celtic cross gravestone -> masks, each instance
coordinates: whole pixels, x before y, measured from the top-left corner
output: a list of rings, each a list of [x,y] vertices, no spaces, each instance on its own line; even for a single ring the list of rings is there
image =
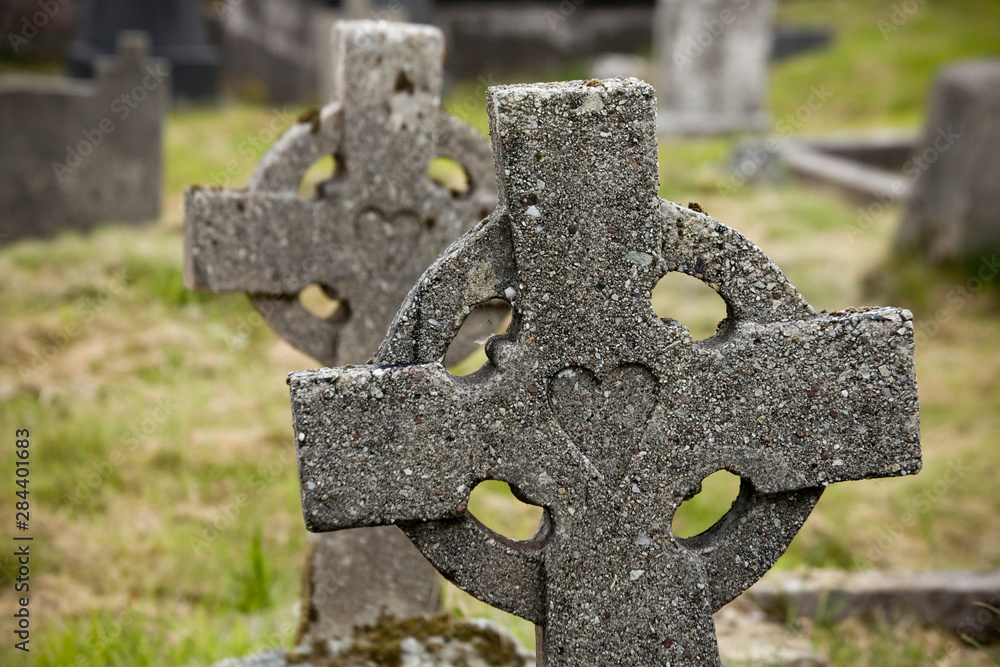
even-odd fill
[[[440,31],[431,27],[352,20],[334,26],[336,100],[286,132],[262,160],[244,191],[191,188],[186,195],[185,281],[194,289],[247,292],[265,319],[284,339],[325,364],[366,360],[375,350],[412,284],[446,246],[492,210],[496,202],[489,143],[478,133],[443,111],[439,105],[443,43]],[[302,642],[350,634],[353,624],[375,621],[384,605],[405,616],[439,605],[435,572],[397,529],[391,527],[324,536],[314,545],[304,582]],[[469,188],[458,194],[428,178],[428,164],[436,157],[448,157],[465,170]],[[304,173],[320,158],[333,155],[337,169],[310,200],[298,195]],[[299,292],[316,284],[341,305],[326,319],[314,316],[300,303]]]
[[[398,524],[444,575],[475,596],[538,624],[538,662],[545,665],[719,665],[711,614],[767,572],[799,529],[828,483],[915,473],[921,465],[911,315],[893,307],[817,314],[756,245],[718,221],[659,199],[653,88],[634,79],[492,87],[487,97],[501,203],[484,224],[449,248],[418,281],[398,313],[373,365],[298,372],[289,376],[304,516],[311,531],[328,531],[357,526]],[[679,322],[658,318],[651,308],[651,289],[669,271],[685,272],[711,285],[727,303],[729,315],[713,338],[696,342]],[[508,331],[487,343],[488,364],[470,377],[454,377],[438,361],[471,306],[495,298],[506,298],[515,313]],[[470,490],[487,478],[507,481],[520,499],[545,509],[537,535],[526,541],[509,540],[485,528],[466,510]],[[740,494],[726,517],[700,536],[682,540],[671,532],[672,515],[708,475],[725,468],[743,478]]]

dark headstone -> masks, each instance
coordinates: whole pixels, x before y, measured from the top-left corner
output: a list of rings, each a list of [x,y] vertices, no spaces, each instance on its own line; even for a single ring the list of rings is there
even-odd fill
[[[833,42],[833,33],[830,29],[818,28],[785,28],[780,27],[775,28],[770,55],[771,61],[778,61],[787,59],[816,50],[825,49]]]
[[[653,7],[636,3],[601,3],[579,0],[565,0],[561,2],[486,1],[436,4],[434,23],[442,29],[449,45],[445,66],[448,72],[457,77],[474,78],[491,75],[533,73],[552,73],[607,52],[633,53],[650,48]]]
[[[138,222],[157,219],[160,208],[163,125],[170,93],[170,70],[168,61],[147,57],[148,39],[142,33],[121,33],[115,57],[98,57],[94,81],[67,80],[47,77],[6,77],[0,83],[0,231],[9,239],[51,236],[66,228],[84,230],[101,221]]]
[[[123,30],[140,30],[151,36],[153,56],[169,60],[173,74],[173,89],[176,96],[193,99],[209,98],[216,94],[218,86],[218,58],[215,48],[208,43],[205,21],[201,13],[201,3],[197,0],[87,0],[82,7],[80,33],[70,47],[67,60],[70,76],[88,78],[93,75],[96,57],[114,52],[116,35]]]

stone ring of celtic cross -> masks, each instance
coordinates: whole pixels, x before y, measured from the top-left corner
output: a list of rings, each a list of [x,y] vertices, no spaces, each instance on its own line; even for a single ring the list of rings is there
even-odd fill
[[[666,321],[677,336],[675,344],[695,352],[716,346],[736,324],[735,312],[760,322],[805,319],[816,313],[788,282],[748,284],[740,280],[740,267],[754,267],[744,277],[764,275],[781,276],[781,272],[752,241],[706,216],[661,199],[658,223],[663,231],[663,254],[656,260],[664,274],[673,270],[702,280],[718,291],[726,302],[729,318],[712,338],[695,342],[679,323]],[[547,511],[536,534],[529,540],[511,540],[486,527],[467,510],[451,520],[404,523],[400,526],[426,557],[454,583],[485,602],[539,624],[544,615],[543,549],[552,528]],[[742,476],[739,495],[728,513],[706,532],[688,539],[676,538],[679,546],[699,556],[711,581],[711,606],[716,610],[730,601],[763,575],[785,550],[821,496],[823,487],[787,492],[761,493],[747,476]],[[451,325],[451,332],[426,327],[412,330],[408,341],[396,338],[404,324],[418,319],[422,303],[452,299],[436,292],[445,266],[487,265],[499,276],[512,269],[512,249],[496,242],[503,236],[499,215],[492,217],[477,232],[478,243],[460,244],[434,271],[426,273],[411,294],[420,294],[421,300],[407,302],[386,338],[393,343],[377,364],[431,362],[441,357],[440,340],[458,332],[462,319],[442,320]],[[517,300],[513,303],[514,320],[506,333],[487,340],[488,365],[478,372],[486,374],[518,328]],[[726,467],[713,463],[696,474],[678,496],[681,501],[697,492],[702,479]],[[509,299],[502,291],[476,294],[473,299],[455,305],[458,312],[493,299]],[[507,584],[499,587],[493,575],[480,582],[483,572],[505,572]],[[713,276],[722,271],[737,273],[723,284],[714,282]],[[511,492],[523,502],[531,503],[514,481]],[[411,351],[425,352],[415,358]]]
[[[248,193],[269,193],[297,197],[302,180],[312,164],[327,156],[343,159],[344,122],[332,117],[341,112],[338,104],[324,109],[322,119],[318,116],[310,122],[301,122],[289,129],[266,155],[255,171],[247,187]],[[273,329],[297,348],[326,363],[334,363],[341,332],[350,316],[350,304],[344,304],[327,318],[320,318],[308,311],[300,301],[298,293],[286,294],[250,294],[252,303]],[[475,196],[469,196],[468,210],[482,206],[481,201],[493,199],[492,194],[480,192],[490,190],[492,175],[487,162],[476,159],[481,152],[477,133],[439,107],[430,111],[436,116],[436,156],[452,160],[464,168],[470,183],[476,186]],[[324,206],[322,188],[336,189],[343,165],[338,161],[337,170],[326,184],[319,184],[315,206]],[[333,299],[341,298],[335,285],[321,285],[327,297]],[[331,202],[330,218],[339,216],[336,203]],[[341,224],[345,222],[335,220],[330,224]]]

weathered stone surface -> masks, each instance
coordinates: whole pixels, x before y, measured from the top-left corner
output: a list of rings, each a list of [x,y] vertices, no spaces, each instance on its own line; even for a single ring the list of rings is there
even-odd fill
[[[918,146],[907,177],[915,179],[896,241],[900,247],[915,249],[931,261],[977,258],[986,253],[1000,251],[1000,158],[996,149],[1000,144],[1000,59],[958,64],[941,72],[934,85],[923,138]]]
[[[258,310],[284,339],[325,364],[369,359],[413,283],[444,248],[492,210],[496,203],[491,154],[486,139],[439,108],[443,41],[435,28],[365,21],[339,23],[335,28],[338,92],[334,102],[287,132],[261,162],[245,191],[188,190],[186,205],[186,282],[191,288],[250,293]],[[306,642],[348,635],[355,623],[373,622],[383,607],[401,616],[439,608],[436,572],[395,527],[365,535],[325,535],[312,547],[315,560],[307,566],[300,640]],[[470,185],[465,193],[453,193],[427,177],[428,164],[436,155],[451,158],[465,170]],[[317,197],[306,201],[298,195],[301,177],[316,160],[334,154],[339,173],[322,185]],[[343,304],[326,320],[313,316],[301,304],[297,295],[310,284],[318,284]]]
[[[95,81],[64,80],[52,77],[9,76],[0,80],[0,228],[0,238],[8,241],[29,237],[49,237],[65,229],[87,230],[100,221],[138,223],[159,217],[162,167],[162,129],[170,94],[170,66],[165,60],[147,57],[150,42],[143,33],[123,32],[118,37],[118,56],[98,59]]]
[[[304,516],[311,531],[397,523],[447,578],[487,602],[539,624],[538,661],[550,666],[592,664],[719,665],[711,614],[754,582],[777,560],[830,482],[915,473],[921,468],[911,314],[890,308],[816,314],[757,246],[717,221],[658,198],[654,94],[651,86],[629,79],[490,88],[488,103],[500,194],[499,206],[482,225],[449,248],[417,282],[395,319],[373,365],[292,373],[290,380]],[[695,343],[685,327],[652,312],[650,290],[668,270],[691,274],[715,288],[727,303],[729,316],[715,337]],[[508,331],[487,343],[489,363],[471,377],[455,378],[438,362],[470,306],[495,298],[510,301],[515,315]],[[466,511],[469,492],[485,478],[507,481],[520,499],[545,508],[545,518],[533,539],[513,542],[485,528]],[[739,497],[727,516],[701,536],[680,540],[671,531],[672,514],[709,474],[726,468],[744,479]]]
[[[293,665],[314,665],[328,667],[384,667],[388,665],[399,665],[403,667],[533,667],[536,663],[534,656],[526,652],[503,629],[488,621],[479,619],[463,620],[442,614],[436,616],[400,619],[384,616],[369,625],[356,627],[351,638],[318,642],[300,646],[288,652],[274,650],[241,659],[229,659],[218,663],[213,667],[287,667]]]
[[[775,0],[750,0],[736,4],[730,0],[658,0],[654,46],[658,50],[659,112],[659,131],[664,134],[707,134],[746,130],[763,130],[769,128],[770,120],[764,106],[767,89],[767,65],[773,39],[772,28]]]
[[[430,27],[359,21],[338,24],[338,75],[340,91],[335,101],[288,131],[262,160],[245,191],[213,191],[193,187],[186,193],[186,284],[193,289],[246,292],[255,295],[255,303],[273,328],[289,342],[327,365],[339,359],[362,360],[373,352],[409,287],[436,255],[470,226],[487,215],[496,202],[488,145],[481,135],[439,108],[442,44],[440,32]],[[437,156],[449,157],[465,168],[470,189],[458,195],[427,177],[428,163]],[[347,305],[325,321],[313,316],[299,303],[298,294],[310,284],[318,284]],[[301,177],[314,162],[330,154],[337,160],[337,172],[313,199],[303,200],[298,194]]]
[[[815,571],[802,576],[769,576],[747,591],[749,598],[782,622],[795,618],[821,619],[826,622],[839,622],[849,617],[858,616],[894,621],[910,617],[921,624],[942,628],[981,643],[1000,642],[1000,616],[989,608],[1000,609],[1000,572],[937,571],[904,573],[870,571],[851,573],[827,571]]]

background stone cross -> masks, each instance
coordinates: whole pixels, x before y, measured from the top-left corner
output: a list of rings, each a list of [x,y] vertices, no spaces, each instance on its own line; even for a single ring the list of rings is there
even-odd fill
[[[247,292],[272,327],[286,340],[325,364],[369,357],[413,282],[449,243],[491,211],[496,201],[489,147],[480,134],[439,108],[444,43],[440,31],[432,27],[369,21],[344,21],[335,25],[335,101],[285,133],[259,164],[245,191],[227,191],[190,188],[186,195],[185,281],[191,289]],[[428,178],[428,164],[437,156],[451,158],[465,170],[470,188],[459,195]],[[314,317],[298,302],[299,292],[315,283],[344,305],[326,320]],[[315,199],[305,200],[298,195],[303,175],[318,159],[333,154],[337,167],[331,179],[320,185]]]
[[[274,329],[289,342],[327,365],[368,359],[374,351],[411,286],[437,255],[496,206],[490,144],[478,133],[439,108],[443,43],[441,32],[433,27],[368,21],[336,23],[333,30],[337,92],[333,103],[287,131],[263,159],[245,191],[190,189],[186,201],[186,280],[190,288],[218,291],[245,291]],[[439,607],[438,575],[396,527],[387,527],[325,535],[311,543],[303,583],[300,643],[350,635],[353,625],[374,622],[384,606],[403,616]],[[463,194],[450,193],[427,177],[428,163],[436,156],[449,157],[465,169],[470,188]],[[337,171],[309,201],[299,197],[300,182],[311,165],[328,154],[335,156]],[[342,305],[326,320],[315,317],[300,304],[298,293],[310,284],[319,284]]]
[[[921,466],[911,315],[895,308],[817,314],[755,245],[720,222],[659,199],[653,89],[633,79],[491,88],[487,97],[501,202],[487,222],[455,244],[421,277],[397,315],[373,365],[292,373],[290,381],[304,515],[310,531],[397,523],[443,574],[480,599],[537,623],[540,665],[720,665],[711,614],[759,578],[784,551],[828,483],[915,473]],[[656,281],[668,271],[681,271],[711,284],[728,304],[728,317],[713,338],[694,342],[685,326],[656,316],[649,301]],[[471,305],[499,297],[508,299],[515,313],[509,330],[487,343],[488,364],[471,377],[452,377],[438,361]],[[508,481],[518,498],[546,509],[535,537],[521,542],[503,538],[478,523],[465,509],[471,488],[486,478]],[[707,476],[724,468],[742,477],[741,491],[729,513],[704,534],[684,540],[671,533],[672,514]]]

